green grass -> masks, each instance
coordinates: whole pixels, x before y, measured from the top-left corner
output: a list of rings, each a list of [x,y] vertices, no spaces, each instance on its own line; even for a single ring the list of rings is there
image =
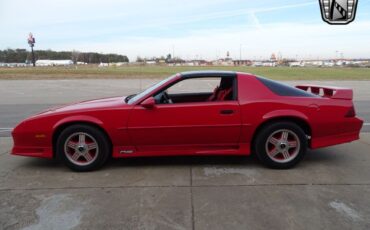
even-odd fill
[[[226,70],[246,72],[278,80],[370,80],[370,68],[300,68],[278,67],[197,67],[178,67],[156,66],[136,66],[114,67],[99,68],[96,66],[79,66],[77,67],[58,67],[14,68],[0,68],[0,80],[3,79],[83,79],[88,78],[97,79],[144,78],[163,78],[179,72],[198,70]]]

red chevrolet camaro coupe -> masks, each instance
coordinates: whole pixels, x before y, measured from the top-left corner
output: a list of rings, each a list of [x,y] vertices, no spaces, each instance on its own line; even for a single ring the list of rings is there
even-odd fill
[[[307,85],[292,87],[264,78],[244,73],[213,71],[204,72],[187,72],[175,75],[154,85],[141,93],[124,97],[116,97],[82,102],[51,109],[31,117],[21,122],[12,132],[14,143],[12,154],[17,155],[48,158],[59,157],[67,166],[76,171],[89,171],[101,167],[110,156],[116,158],[154,156],[204,155],[248,155],[254,152],[262,162],[269,167],[282,169],[294,167],[304,156],[307,148],[314,149],[358,140],[363,121],[356,116],[352,99],[353,95],[352,89]]]

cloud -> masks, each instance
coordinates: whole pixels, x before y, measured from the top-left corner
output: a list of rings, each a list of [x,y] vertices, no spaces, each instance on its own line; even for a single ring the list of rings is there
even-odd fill
[[[243,57],[250,58],[269,57],[272,52],[282,52],[283,56],[318,57],[334,56],[335,49],[343,52],[345,56],[354,57],[366,57],[370,51],[367,44],[370,37],[370,32],[363,28],[369,28],[370,19],[367,13],[370,7],[365,5],[358,13],[358,17],[355,22],[347,26],[329,26],[320,20],[318,0],[301,1],[297,0],[266,0],[262,1],[242,0],[195,0],[179,1],[159,0],[155,1],[141,0],[134,1],[128,0],[93,0],[87,1],[65,0],[33,0],[31,8],[21,7],[25,3],[20,0],[0,1],[0,27],[2,31],[0,38],[0,49],[9,47],[18,48],[27,46],[25,39],[31,30],[37,38],[36,49],[71,50],[109,52],[128,54],[131,59],[135,59],[137,55],[150,56],[165,55],[171,51],[174,44],[176,54],[186,58],[202,57],[209,59],[225,56],[228,50],[234,57],[239,58],[240,43],[242,45]]]
[[[172,52],[172,46],[175,45],[175,53],[184,58],[193,58],[200,57],[208,59],[213,59],[219,57],[225,57],[228,50],[234,58],[239,58],[239,53],[240,43],[243,47],[243,57],[252,59],[255,58],[268,58],[273,53],[282,52],[284,57],[296,57],[297,54],[300,58],[324,58],[334,56],[336,50],[344,53],[345,57],[363,57],[370,52],[370,49],[367,44],[370,33],[362,29],[370,27],[370,21],[353,24],[348,27],[332,27],[323,23],[321,24],[307,24],[303,28],[301,24],[289,23],[279,23],[265,24],[263,30],[255,27],[243,27],[237,26],[225,29],[203,30],[194,31],[186,36],[174,38],[142,37],[124,37],[118,38],[107,43],[98,42],[89,44],[80,43],[76,43],[74,48],[82,50],[88,50],[95,46],[100,52],[117,52],[128,54],[131,59],[135,59],[137,55],[148,57],[166,54]],[[356,37],[352,36],[352,32],[358,34]],[[65,47],[61,46],[58,48],[62,49]],[[342,39],[337,39],[339,35]]]

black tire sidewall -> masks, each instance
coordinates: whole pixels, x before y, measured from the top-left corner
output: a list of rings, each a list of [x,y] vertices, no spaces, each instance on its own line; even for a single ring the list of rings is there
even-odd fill
[[[64,164],[74,171],[83,172],[95,170],[101,167],[107,160],[110,154],[110,145],[105,134],[97,128],[87,125],[83,125],[77,124],[76,125],[72,125],[64,129],[60,134],[57,140],[56,147],[56,154],[59,159],[62,160]],[[77,132],[83,132],[88,134],[95,138],[97,142],[99,149],[99,153],[97,157],[91,164],[84,166],[77,165],[71,162],[67,157],[64,151],[64,146],[65,142],[69,136]]]
[[[294,123],[288,122],[278,122],[276,123],[269,124],[262,128],[258,134],[255,140],[254,147],[256,154],[260,161],[270,168],[281,169],[288,169],[293,167],[301,161],[305,156],[308,144],[306,135],[300,127]],[[268,155],[266,151],[265,146],[267,140],[272,133],[280,129],[284,129],[289,130],[295,133],[298,137],[300,141],[300,150],[296,157],[289,162],[281,163],[272,160]]]

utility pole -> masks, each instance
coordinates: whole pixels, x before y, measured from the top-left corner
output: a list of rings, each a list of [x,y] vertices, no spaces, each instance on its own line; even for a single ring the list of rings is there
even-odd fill
[[[35,66],[35,57],[33,48],[35,43],[35,38],[34,38],[32,33],[29,33],[28,41],[27,39],[29,46],[30,44],[32,56],[32,62],[34,68]]]
[[[241,63],[242,57],[242,44],[240,44],[240,51],[239,49],[240,54],[239,59]]]
[[[176,46],[172,45],[172,50],[173,60],[175,57],[175,47]]]

